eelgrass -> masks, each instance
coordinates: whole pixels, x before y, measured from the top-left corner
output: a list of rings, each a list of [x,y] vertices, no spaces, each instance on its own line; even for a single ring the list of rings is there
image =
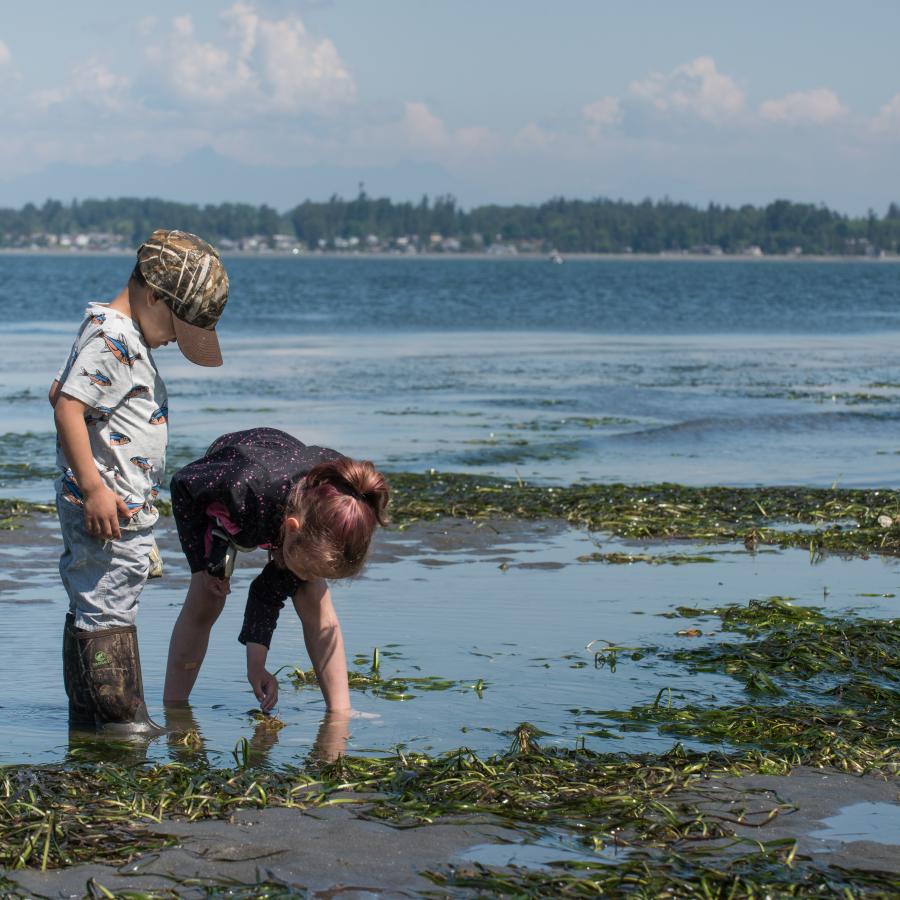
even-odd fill
[[[671,692],[661,691],[653,703],[622,711],[596,712],[603,724],[626,723],[630,730],[656,728],[659,732],[735,747],[757,748],[780,756],[792,765],[829,766],[847,772],[900,774],[900,623],[890,620],[831,616],[814,607],[795,606],[782,596],[741,605],[729,605],[707,609],[680,607],[670,615],[689,618],[718,617],[722,629],[745,637],[743,642],[722,641],[682,650],[662,652],[661,656],[686,665],[691,672],[716,672],[737,678],[755,702],[728,706],[671,705]]]
[[[54,511],[52,506],[44,504],[38,504],[16,499],[0,499],[0,530],[11,530],[19,527],[22,518],[33,512],[45,513]]]
[[[215,769],[170,763],[131,768],[107,764],[84,767],[8,767],[0,774],[0,862],[7,870],[27,867],[50,868],[84,862],[122,863],[138,851],[162,846],[169,840],[147,831],[145,825],[171,817],[193,820],[228,816],[237,810],[270,806],[306,808],[330,803],[345,790],[379,795],[368,814],[402,825],[424,824],[449,814],[482,814],[514,824],[568,828],[599,842],[635,840],[661,845],[684,839],[718,837],[726,833],[714,819],[691,809],[686,817],[664,805],[666,796],[715,771],[757,771],[758,757],[727,759],[687,753],[678,748],[667,756],[626,758],[588,751],[544,751],[529,738],[528,726],[521,728],[511,752],[483,758],[463,748],[434,758],[423,754],[401,754],[384,758],[344,757],[331,764],[273,771],[244,768]],[[767,771],[786,771],[784,764],[765,763]]]
[[[718,776],[752,773],[786,774],[789,760],[753,753],[731,755],[688,753],[678,746],[666,755],[625,757],[582,750],[542,750],[523,725],[509,751],[483,759],[464,749],[436,757],[402,753],[385,759],[343,758],[326,766],[274,771],[196,769],[170,764],[130,769],[107,765],[64,770],[54,767],[6,769],[0,782],[0,864],[9,870],[26,867],[52,868],[83,862],[123,863],[137,854],[175,841],[148,831],[145,824],[174,816],[190,820],[229,816],[237,810],[276,806],[306,808],[344,801],[348,789],[372,797],[363,813],[405,828],[460,814],[519,828],[563,830],[599,851],[615,847],[625,860],[614,864],[600,856],[596,867],[547,873],[434,873],[433,878],[449,887],[474,889],[476,875],[484,886],[521,883],[525,896],[545,896],[554,884],[578,897],[601,886],[647,891],[636,896],[685,896],[683,884],[737,884],[735,896],[760,896],[776,887],[801,896],[832,896],[815,892],[839,876],[795,869],[792,841],[755,847],[733,837],[733,824],[760,825],[759,814],[719,813],[703,809],[690,792]],[[866,876],[885,891],[897,885],[887,877]],[[777,805],[762,822],[779,813]]]
[[[397,676],[383,677],[377,666],[373,665],[370,671],[348,670],[348,684],[350,689],[370,694],[385,700],[398,701],[405,701],[414,699],[416,695],[411,691],[440,692],[451,690],[462,692],[472,692],[480,698],[486,688],[486,682],[481,678],[471,681],[461,681],[442,678],[438,676]],[[288,671],[288,676],[295,688],[318,687],[318,680],[315,670],[296,667]],[[378,651],[376,647],[374,659],[378,658]]]
[[[673,854],[664,857],[634,860],[615,865],[566,863],[554,865],[551,871],[536,871],[519,868],[499,870],[482,867],[452,867],[445,871],[426,873],[443,892],[464,896],[534,898],[586,898],[626,896],[638,900],[764,900],[785,897],[892,900],[900,894],[900,877],[882,873],[786,864],[782,850],[761,850],[742,857],[715,864]]]
[[[624,756],[585,749],[542,749],[536,729],[526,723],[516,729],[509,751],[483,758],[464,748],[435,757],[409,752],[381,758],[348,757],[278,770],[254,769],[250,750],[236,751],[234,768],[211,768],[202,757],[185,764],[22,766],[0,769],[0,865],[7,869],[64,867],[81,862],[122,863],[139,853],[174,842],[146,828],[167,818],[196,819],[231,816],[237,810],[277,806],[304,809],[356,798],[359,813],[404,828],[462,815],[540,833],[548,830],[572,836],[599,853],[596,863],[570,863],[541,871],[491,870],[476,866],[428,873],[440,892],[523,897],[626,895],[638,897],[894,897],[900,892],[900,877],[886,874],[842,871],[799,858],[792,840],[753,845],[735,834],[735,825],[754,827],[767,821],[738,810],[726,814],[704,807],[702,787],[711,779],[746,774],[786,775],[797,764],[889,776],[900,772],[900,702],[897,691],[900,632],[895,623],[853,616],[842,619],[777,597],[743,606],[680,608],[672,615],[683,618],[718,617],[722,629],[741,638],[660,653],[690,669],[732,675],[754,701],[728,705],[673,705],[668,690],[646,705],[594,713],[607,727],[647,728],[720,746],[720,751],[688,751],[678,744],[667,754]],[[380,676],[380,653],[375,653],[368,673],[357,673],[368,689],[392,682]],[[255,897],[298,896],[296,886],[261,883]],[[207,885],[208,896],[249,896],[241,888]]]
[[[676,652],[671,658],[688,664],[692,671],[721,671],[739,678],[752,690],[777,694],[784,692],[770,680],[773,675],[793,683],[818,678],[817,682],[845,699],[864,690],[871,696],[871,690],[879,686],[895,694],[894,685],[900,685],[900,621],[849,616],[831,616],[814,607],[792,605],[786,597],[772,597],[745,605],[729,605],[707,609],[679,607],[675,615],[688,618],[718,616],[722,631],[733,632],[745,638],[742,642],[723,642]]]
[[[399,473],[391,475],[393,520],[400,525],[448,516],[479,520],[508,517],[527,520],[562,518],[574,525],[626,538],[679,539],[714,542],[739,541],[751,549],[763,544],[851,554],[900,553],[900,495],[896,491],[825,489],[798,487],[747,488],[691,487],[674,484],[639,485],[593,484],[550,487],[458,474],[421,474]]]
[[[652,485],[588,484],[554,487],[464,474],[434,473],[392,473],[389,478],[392,490],[391,517],[398,527],[448,516],[481,521],[496,518],[514,518],[524,520],[563,519],[576,526],[629,539],[676,540],[685,539],[707,542],[741,542],[751,550],[761,545],[807,548],[813,555],[825,552],[862,555],[873,553],[900,554],[900,493],[889,490],[856,490],[832,488],[784,487],[757,488],[693,487],[667,483]],[[11,522],[30,509],[48,509],[21,501],[6,501],[7,507],[0,507],[0,519]],[[161,514],[171,513],[169,502],[157,502]]]

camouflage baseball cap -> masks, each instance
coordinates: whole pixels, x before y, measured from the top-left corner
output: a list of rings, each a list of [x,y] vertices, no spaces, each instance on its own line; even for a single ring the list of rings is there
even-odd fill
[[[193,234],[179,230],[157,229],[140,247],[137,254],[138,266],[149,287],[169,306],[174,315],[176,337],[180,350],[190,361],[203,366],[221,366],[222,358],[215,327],[227,301],[229,284],[227,275],[218,253],[210,244]]]

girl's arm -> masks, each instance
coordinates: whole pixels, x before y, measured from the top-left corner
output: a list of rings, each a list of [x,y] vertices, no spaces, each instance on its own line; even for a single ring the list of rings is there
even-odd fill
[[[262,644],[247,641],[246,647],[247,663],[247,677],[263,712],[268,712],[276,705],[278,697],[278,683],[276,678],[266,670],[265,665],[269,648]]]
[[[315,671],[329,712],[333,713],[351,710],[346,659],[342,630],[325,580],[320,579],[303,583],[293,595],[293,603],[303,627],[304,641]]]

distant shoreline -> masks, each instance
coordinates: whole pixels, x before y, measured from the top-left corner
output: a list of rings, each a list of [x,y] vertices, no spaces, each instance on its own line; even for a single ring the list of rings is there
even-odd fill
[[[766,263],[840,263],[893,264],[900,263],[900,254],[881,257],[841,255],[773,255],[755,256],[739,254],[722,254],[712,255],[666,252],[657,254],[635,253],[573,253],[562,254],[563,262],[635,262]],[[548,254],[536,253],[496,254],[471,252],[441,253],[361,253],[330,251],[295,254],[277,251],[262,252],[229,250],[222,253],[224,258],[298,260],[332,259],[349,261],[368,260],[480,261],[501,263],[519,261],[550,263]],[[64,250],[44,248],[0,248],[0,256],[39,256],[65,258],[106,257],[132,257],[136,250]]]

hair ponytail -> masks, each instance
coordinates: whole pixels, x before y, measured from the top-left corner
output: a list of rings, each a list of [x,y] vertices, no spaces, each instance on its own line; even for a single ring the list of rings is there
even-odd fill
[[[284,514],[297,516],[301,523],[301,529],[284,539],[282,552],[286,562],[293,559],[313,574],[331,578],[341,578],[358,574],[365,562],[372,536],[377,526],[387,524],[389,489],[386,479],[370,461],[341,458],[315,466],[292,491]]]

